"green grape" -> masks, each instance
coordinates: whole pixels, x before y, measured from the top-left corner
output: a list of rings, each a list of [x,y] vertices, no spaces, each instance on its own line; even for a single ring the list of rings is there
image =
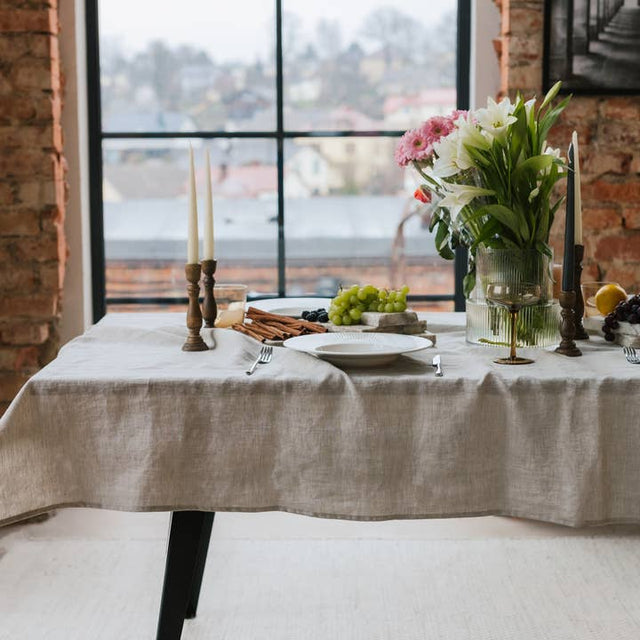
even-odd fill
[[[388,296],[388,292],[387,291],[383,289],[384,290],[380,290],[378,294],[378,298],[382,301],[384,301],[386,300]]]
[[[350,317],[355,321],[359,321],[362,315],[362,311],[360,309],[356,308],[352,308],[349,312]]]
[[[349,292],[350,295],[357,295],[357,294],[359,290],[359,286],[355,284],[350,287]]]
[[[402,312],[406,310],[406,305],[407,304],[402,301],[397,301],[393,304],[395,312]]]
[[[396,298],[396,291],[392,290],[391,290],[388,295],[388,298],[387,298],[389,302],[395,302]]]
[[[342,317],[342,324],[347,325],[347,326],[352,324],[353,322],[351,317],[349,313],[345,313]]]
[[[367,309],[367,305],[363,303],[358,303],[355,308],[359,310],[361,312],[365,312]]]
[[[368,295],[367,291],[363,288],[360,288],[360,289],[358,292],[357,296],[359,300],[363,301],[367,299]]]
[[[356,295],[351,295],[349,301],[351,306],[354,306],[358,304],[358,299]]]
[[[331,322],[337,326],[343,325],[342,324],[342,316],[337,314],[332,317],[334,318],[330,318]]]
[[[370,303],[368,307],[368,311],[373,312],[377,312],[378,310],[378,303],[375,301],[374,301]]]
[[[410,290],[409,286],[405,284],[401,289],[401,291],[404,295],[406,297]]]
[[[384,306],[384,310],[386,313],[390,313],[394,311],[394,307],[393,303],[388,303]]]
[[[365,285],[364,289],[368,295],[373,296],[377,296],[378,292],[377,288],[371,285]]]

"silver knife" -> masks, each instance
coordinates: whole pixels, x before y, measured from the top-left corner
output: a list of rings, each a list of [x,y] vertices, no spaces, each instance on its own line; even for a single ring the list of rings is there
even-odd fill
[[[435,376],[439,377],[443,377],[443,373],[441,367],[441,359],[440,355],[436,355],[435,357],[434,355],[432,362],[432,366],[436,368]]]

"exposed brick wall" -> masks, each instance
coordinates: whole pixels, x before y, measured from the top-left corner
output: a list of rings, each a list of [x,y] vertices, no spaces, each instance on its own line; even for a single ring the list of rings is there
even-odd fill
[[[617,281],[629,291],[640,292],[640,96],[574,96],[553,132],[549,143],[567,149],[573,129],[578,132],[580,144],[585,254],[585,278]],[[504,0],[496,2],[502,15],[500,36],[494,43],[500,60],[502,93],[513,95],[519,90],[527,96],[542,94],[543,28],[544,0]],[[558,215],[552,239],[557,260],[562,259],[563,215]]]
[[[60,299],[66,256],[66,248],[63,229],[65,192],[61,121],[61,78],[58,39],[57,1],[0,0],[0,416],[23,383],[43,365],[54,357],[59,346],[58,325],[60,314]]]

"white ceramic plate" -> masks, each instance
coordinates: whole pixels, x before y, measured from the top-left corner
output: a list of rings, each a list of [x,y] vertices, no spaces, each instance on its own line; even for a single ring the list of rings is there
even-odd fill
[[[247,307],[252,306],[260,310],[276,314],[297,318],[301,318],[302,311],[314,311],[320,308],[328,309],[331,301],[331,298],[275,298],[255,301],[247,303]]]
[[[421,350],[432,346],[432,343],[424,338],[408,335],[376,333],[340,332],[336,333],[312,334],[291,338],[283,342],[284,346],[299,351],[307,353],[341,366],[354,366],[358,367],[379,366],[391,362],[403,354]]]

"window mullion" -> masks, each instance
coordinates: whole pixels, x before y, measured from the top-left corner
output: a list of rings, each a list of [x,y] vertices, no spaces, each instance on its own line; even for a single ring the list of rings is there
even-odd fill
[[[284,226],[284,127],[283,104],[284,99],[283,92],[283,60],[282,37],[282,0],[275,0],[276,7],[276,109],[277,157],[277,176],[278,198],[277,223],[278,229],[277,265],[278,269],[278,294],[283,298],[286,294],[285,243]]]

